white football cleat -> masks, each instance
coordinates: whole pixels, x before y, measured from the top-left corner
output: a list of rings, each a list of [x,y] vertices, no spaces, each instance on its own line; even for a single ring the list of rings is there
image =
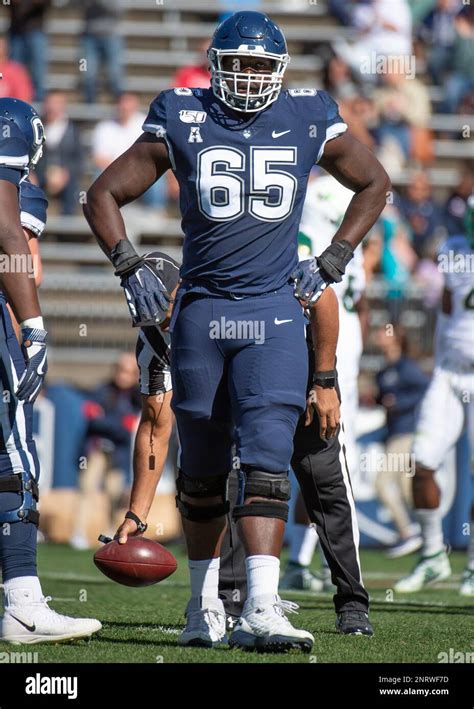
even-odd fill
[[[199,597],[201,598],[192,598],[189,602],[186,609],[186,625],[179,639],[179,644],[183,646],[200,647],[214,647],[223,644],[227,642],[226,633],[226,614],[222,600],[213,598]]]
[[[299,649],[305,652],[309,652],[313,646],[314,638],[311,633],[293,627],[285,613],[297,613],[298,604],[288,601],[284,601],[277,595],[269,594],[246,600],[242,614],[231,635],[229,641],[229,646],[249,650],[255,650],[261,652],[283,652],[293,649]]]
[[[451,573],[451,568],[447,553],[443,550],[432,556],[428,557],[422,557],[409,575],[399,580],[394,587],[395,591],[401,593],[410,593],[419,591],[426,587],[450,577]]]
[[[459,591],[460,595],[466,597],[474,597],[474,569],[470,569],[466,568],[463,573],[461,580],[461,585]]]
[[[59,642],[88,637],[102,628],[102,624],[97,619],[79,618],[74,618],[59,614],[48,606],[51,597],[43,597],[38,601],[29,600],[30,592],[26,589],[17,588],[5,594],[5,610],[0,626],[0,640],[14,644],[33,644],[45,642]]]

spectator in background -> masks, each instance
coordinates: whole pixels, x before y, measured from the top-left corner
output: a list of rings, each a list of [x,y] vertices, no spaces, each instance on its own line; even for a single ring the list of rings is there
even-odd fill
[[[133,438],[141,410],[141,401],[138,383],[138,369],[135,355],[131,353],[122,353],[116,362],[112,377],[108,382],[91,392],[83,407],[83,412],[88,420],[87,441],[87,468],[80,473],[80,499],[75,531],[71,544],[77,548],[88,548],[86,529],[87,511],[85,504],[94,490],[106,489],[110,503],[110,529],[114,526],[113,517],[120,505],[126,485],[130,483]]]
[[[393,205],[387,205],[379,220],[381,233],[380,268],[387,286],[386,300],[392,322],[398,322],[403,305],[403,301],[405,290],[410,280],[410,275],[416,264],[417,257],[412,247],[406,227],[400,216],[399,210]]]
[[[44,28],[45,17],[52,0],[10,0],[8,4],[10,8],[10,16],[11,20],[9,29],[10,47],[10,55],[12,59],[24,65],[28,70],[33,80],[35,101],[43,101],[45,88],[44,84],[47,73],[47,40]]]
[[[409,344],[405,331],[398,326],[380,329],[376,336],[376,343],[385,356],[386,366],[376,376],[378,391],[377,403],[381,404],[386,411],[386,422],[387,434],[385,442],[385,464],[377,474],[375,486],[378,497],[390,512],[399,535],[399,541],[387,552],[392,559],[418,550],[422,542],[419,532],[411,522],[408,510],[412,507],[411,494],[411,449],[415,427],[416,413],[430,380],[421,370],[418,364],[409,354]]]
[[[78,127],[71,121],[67,113],[67,96],[58,90],[48,93],[43,105],[43,118],[47,140],[44,156],[37,169],[40,184],[50,197],[58,199],[60,203],[61,214],[70,215],[75,212],[78,202],[78,191],[82,168],[82,153],[81,138]]]
[[[454,19],[459,11],[460,0],[437,0],[436,5],[423,20],[418,32],[419,36],[428,46],[428,52],[427,69],[436,84],[441,85],[451,60],[451,55],[456,35]]]
[[[73,0],[73,4],[78,5],[83,12],[84,20],[84,27],[82,39],[82,57],[87,61],[83,73],[85,99],[87,103],[95,103],[97,96],[97,87],[99,71],[102,64],[105,68],[109,89],[116,100],[123,91],[123,41],[119,31],[119,24],[123,11],[121,0]]]
[[[323,85],[325,90],[329,92],[338,103],[341,115],[349,126],[352,134],[365,145],[371,149],[375,148],[375,142],[371,132],[376,118],[373,102],[366,87],[360,87],[355,81],[350,68],[343,59],[333,54],[325,63],[323,71]]]
[[[443,239],[434,238],[427,241],[423,249],[422,256],[418,262],[414,274],[414,279],[421,289],[423,308],[427,316],[431,316],[433,328],[434,327],[437,312],[444,285],[444,279],[443,274],[440,269],[438,260],[440,243]]]
[[[107,167],[120,155],[128,149],[142,133],[142,126],[146,118],[146,114],[140,111],[139,97],[134,93],[128,92],[121,95],[117,104],[116,118],[102,121],[94,129],[92,140],[92,153],[93,161],[98,173],[102,172]],[[166,177],[157,181],[141,198],[144,205],[160,209],[164,207],[167,199]]]
[[[412,246],[420,259],[428,240],[437,236],[438,230],[442,223],[441,212],[432,195],[432,187],[428,175],[420,170],[413,175],[408,186],[405,198],[401,199],[400,206],[401,212],[411,230]]]
[[[474,5],[466,5],[458,14],[455,19],[455,38],[452,53],[452,73],[446,81],[445,90],[445,110],[449,113],[455,113],[466,96],[474,91],[474,75],[473,60],[474,54],[473,50],[474,42]]]
[[[363,0],[355,4],[352,13],[352,24],[359,32],[359,39],[351,44],[342,39],[336,40],[333,44],[334,51],[367,79],[375,80],[377,75],[366,68],[367,63],[371,68],[371,60],[387,56],[406,57],[410,56],[412,52],[412,20],[409,6],[405,0]]]
[[[194,64],[183,67],[177,70],[172,80],[171,86],[176,87],[199,88],[210,88],[210,75],[208,67],[209,63],[207,55],[207,50],[209,46],[209,40],[201,42],[198,48],[198,55],[197,60]]]
[[[99,122],[94,129],[92,141],[92,153],[95,166],[101,172],[120,155],[128,149],[142,133],[142,126],[147,115],[140,111],[139,97],[134,93],[128,92],[121,95],[118,100],[116,110],[116,118]]]
[[[8,44],[8,39],[4,36],[0,35],[0,74],[4,75],[0,82],[0,97],[13,97],[30,103],[33,99],[33,86],[27,70],[23,65],[13,60],[9,59]]]
[[[353,98],[360,90],[353,77],[352,72],[348,64],[339,56],[332,54],[325,63],[323,69],[323,85],[325,90],[329,92],[334,99],[338,102],[342,100]]]
[[[472,165],[467,164],[462,172],[458,183],[448,198],[444,207],[444,213],[443,222],[449,235],[454,235],[463,234],[465,227],[464,221],[468,198],[474,191],[474,171]]]
[[[402,71],[391,71],[382,75],[382,87],[374,91],[374,103],[380,122],[377,131],[377,137],[379,145],[379,158],[386,169],[396,171],[402,168],[410,158],[424,163],[430,162],[433,156],[432,151],[432,138],[429,126],[431,115],[431,105],[429,95],[425,85],[415,78],[409,79]]]

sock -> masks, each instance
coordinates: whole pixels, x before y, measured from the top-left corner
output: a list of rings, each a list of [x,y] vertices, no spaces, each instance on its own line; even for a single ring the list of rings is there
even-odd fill
[[[307,525],[294,523],[291,530],[290,555],[290,562],[298,564],[302,566],[310,566],[318,540],[318,536],[314,527]]]
[[[15,577],[7,580],[3,583],[5,599],[9,593],[18,589],[25,590],[29,592],[23,596],[19,594],[14,594],[15,604],[28,603],[32,601],[39,601],[43,596],[43,594],[40,582],[38,576],[23,576],[19,577]]]
[[[207,597],[218,599],[218,585],[219,579],[220,557],[210,559],[204,560],[189,560],[188,565],[190,574],[191,590],[192,598]]]
[[[468,547],[467,554],[467,563],[466,565],[467,569],[474,571],[474,522],[471,521],[470,526],[470,534]]]
[[[253,555],[246,558],[247,579],[248,587],[248,599],[263,595],[278,595],[280,564],[279,558],[268,555]]]
[[[415,510],[416,516],[420,524],[423,541],[423,546],[421,552],[422,557],[431,556],[445,550],[442,527],[442,520],[439,508],[435,509],[419,509]]]

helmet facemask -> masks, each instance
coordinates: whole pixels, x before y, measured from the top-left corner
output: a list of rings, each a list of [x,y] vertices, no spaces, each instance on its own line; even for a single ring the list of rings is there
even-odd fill
[[[210,63],[212,88],[216,96],[228,106],[233,109],[244,113],[258,112],[266,108],[277,99],[281,90],[283,77],[290,58],[288,54],[274,54],[266,51],[259,45],[241,45],[238,49],[222,50],[210,47],[208,54]],[[233,71],[223,67],[224,60],[233,57],[236,62],[245,65],[244,57],[263,58],[271,61],[271,70],[267,72],[249,72],[239,71],[240,66],[232,67]]]

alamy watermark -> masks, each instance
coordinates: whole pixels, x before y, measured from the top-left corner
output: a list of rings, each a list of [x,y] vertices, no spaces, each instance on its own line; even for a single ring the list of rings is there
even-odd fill
[[[31,254],[14,254],[10,255],[2,254],[0,257],[0,274],[15,273],[26,273],[31,278],[35,278],[35,270],[38,264],[38,256]]]
[[[251,340],[258,344],[263,344],[265,340],[265,321],[259,320],[237,320],[227,319],[224,315],[218,320],[212,320],[209,324],[209,335],[211,339],[246,340]]]
[[[474,664],[474,652],[469,652],[455,651],[452,647],[447,651],[443,651],[438,653],[437,658],[439,663],[455,663],[459,664],[470,663]]]
[[[405,75],[407,79],[414,79],[416,74],[416,59],[415,55],[380,55],[373,51],[360,61],[360,70],[361,74],[370,74],[374,75],[389,74],[401,74]]]
[[[438,255],[438,270],[443,273],[474,273],[474,253],[459,253],[451,249],[446,252]]]

